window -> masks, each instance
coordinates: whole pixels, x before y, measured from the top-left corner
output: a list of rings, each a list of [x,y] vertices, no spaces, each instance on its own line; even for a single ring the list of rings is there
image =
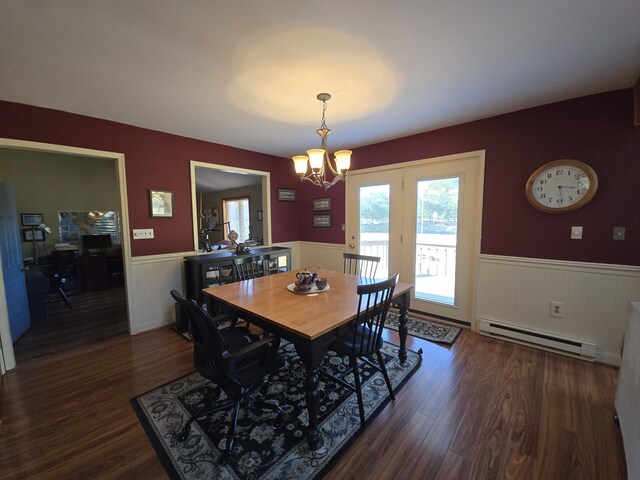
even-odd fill
[[[250,224],[249,201],[249,197],[240,197],[242,198],[229,199],[223,200],[223,222],[230,222],[224,225],[224,237],[226,239],[230,230],[235,230],[238,234],[238,243],[244,242],[245,240],[250,239]]]

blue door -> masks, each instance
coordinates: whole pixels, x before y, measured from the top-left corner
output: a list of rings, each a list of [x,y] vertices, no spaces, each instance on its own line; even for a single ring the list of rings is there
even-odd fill
[[[8,311],[11,335],[13,344],[30,326],[30,320],[24,272],[20,233],[16,204],[14,186],[0,182],[0,250],[4,280],[4,285]]]

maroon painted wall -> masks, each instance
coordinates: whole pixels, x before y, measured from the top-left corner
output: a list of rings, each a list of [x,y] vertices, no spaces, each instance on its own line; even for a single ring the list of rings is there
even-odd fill
[[[477,150],[486,150],[485,183],[481,252],[491,254],[617,264],[640,265],[640,206],[636,196],[640,179],[640,127],[633,127],[633,92],[629,89],[557,103],[354,149],[353,164],[357,169]],[[133,256],[192,250],[189,160],[232,165],[271,172],[273,242],[300,240],[344,244],[344,234],[340,227],[345,220],[345,184],[336,185],[327,192],[297,180],[289,160],[187,138],[58,111],[0,101],[0,137],[29,140],[125,153],[130,220],[130,228],[155,228],[156,239],[132,242]],[[599,192],[588,205],[572,213],[557,215],[544,214],[530,206],[524,194],[524,186],[529,175],[542,164],[561,158],[577,159],[592,165],[599,177]],[[151,219],[148,212],[148,192],[149,188],[164,188],[175,192],[175,216],[171,219]],[[312,198],[332,197],[332,228],[312,228]],[[278,202],[277,187],[295,188],[298,192],[298,202]],[[627,227],[626,241],[612,241],[613,226]],[[570,227],[584,226],[583,240],[569,240]]]
[[[478,150],[486,150],[481,252],[488,254],[615,264],[640,265],[640,127],[633,126],[633,93],[630,89],[590,96],[520,111],[491,118],[354,149],[352,159],[353,168],[357,169]],[[527,201],[524,188],[529,175],[542,164],[556,159],[578,159],[592,166],[598,175],[599,189],[593,200],[583,208],[568,214],[547,214],[534,209]],[[310,219],[302,224],[302,240],[344,244],[344,233],[339,229],[344,220],[344,185],[328,190],[333,199],[332,215],[334,227],[330,229],[312,228]],[[303,213],[311,212],[311,198],[323,196],[317,187],[303,185],[300,197],[303,202]],[[626,241],[616,241],[612,239],[614,226],[626,226]],[[583,240],[570,240],[570,226],[584,226]]]
[[[0,101],[0,137],[86,148],[121,153],[125,154],[125,162],[130,228],[154,228],[154,240],[132,240],[132,255],[137,256],[193,250],[193,236],[190,183],[190,161],[193,160],[271,172],[272,212],[272,239],[274,243],[300,239],[300,222],[290,220],[300,218],[300,203],[277,202],[277,187],[298,188],[298,179],[291,167],[290,160],[118,123],[54,110]],[[174,192],[174,218],[150,218],[148,189],[164,189]]]

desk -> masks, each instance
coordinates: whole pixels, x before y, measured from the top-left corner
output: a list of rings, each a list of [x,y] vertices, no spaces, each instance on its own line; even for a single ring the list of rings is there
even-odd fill
[[[242,317],[293,343],[307,371],[306,390],[306,399],[309,416],[309,430],[307,434],[307,442],[312,450],[319,448],[320,434],[318,427],[319,369],[325,353],[326,345],[337,336],[341,327],[349,323],[356,316],[359,297],[356,292],[357,284],[371,281],[357,276],[336,272],[318,269],[319,276],[328,278],[330,287],[328,291],[312,295],[297,294],[287,290],[287,286],[295,281],[295,274],[282,273],[205,289],[204,293],[216,301],[224,303],[241,313]],[[398,283],[394,291],[393,304],[400,308],[400,350],[399,357],[402,362],[406,361],[407,312],[409,307],[412,285]]]

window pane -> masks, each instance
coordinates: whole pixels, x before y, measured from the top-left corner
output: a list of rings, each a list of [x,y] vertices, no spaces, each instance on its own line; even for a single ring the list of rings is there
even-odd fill
[[[415,275],[414,285],[416,298],[451,305],[455,305],[456,256],[458,213],[459,177],[420,181],[417,184],[416,254]]]
[[[238,243],[241,243],[250,238],[250,230],[249,199],[248,197],[244,198],[229,200],[223,200],[223,206],[224,222],[229,222],[229,224],[225,225],[224,234],[225,238],[227,238],[229,232],[234,229],[238,234]]]

